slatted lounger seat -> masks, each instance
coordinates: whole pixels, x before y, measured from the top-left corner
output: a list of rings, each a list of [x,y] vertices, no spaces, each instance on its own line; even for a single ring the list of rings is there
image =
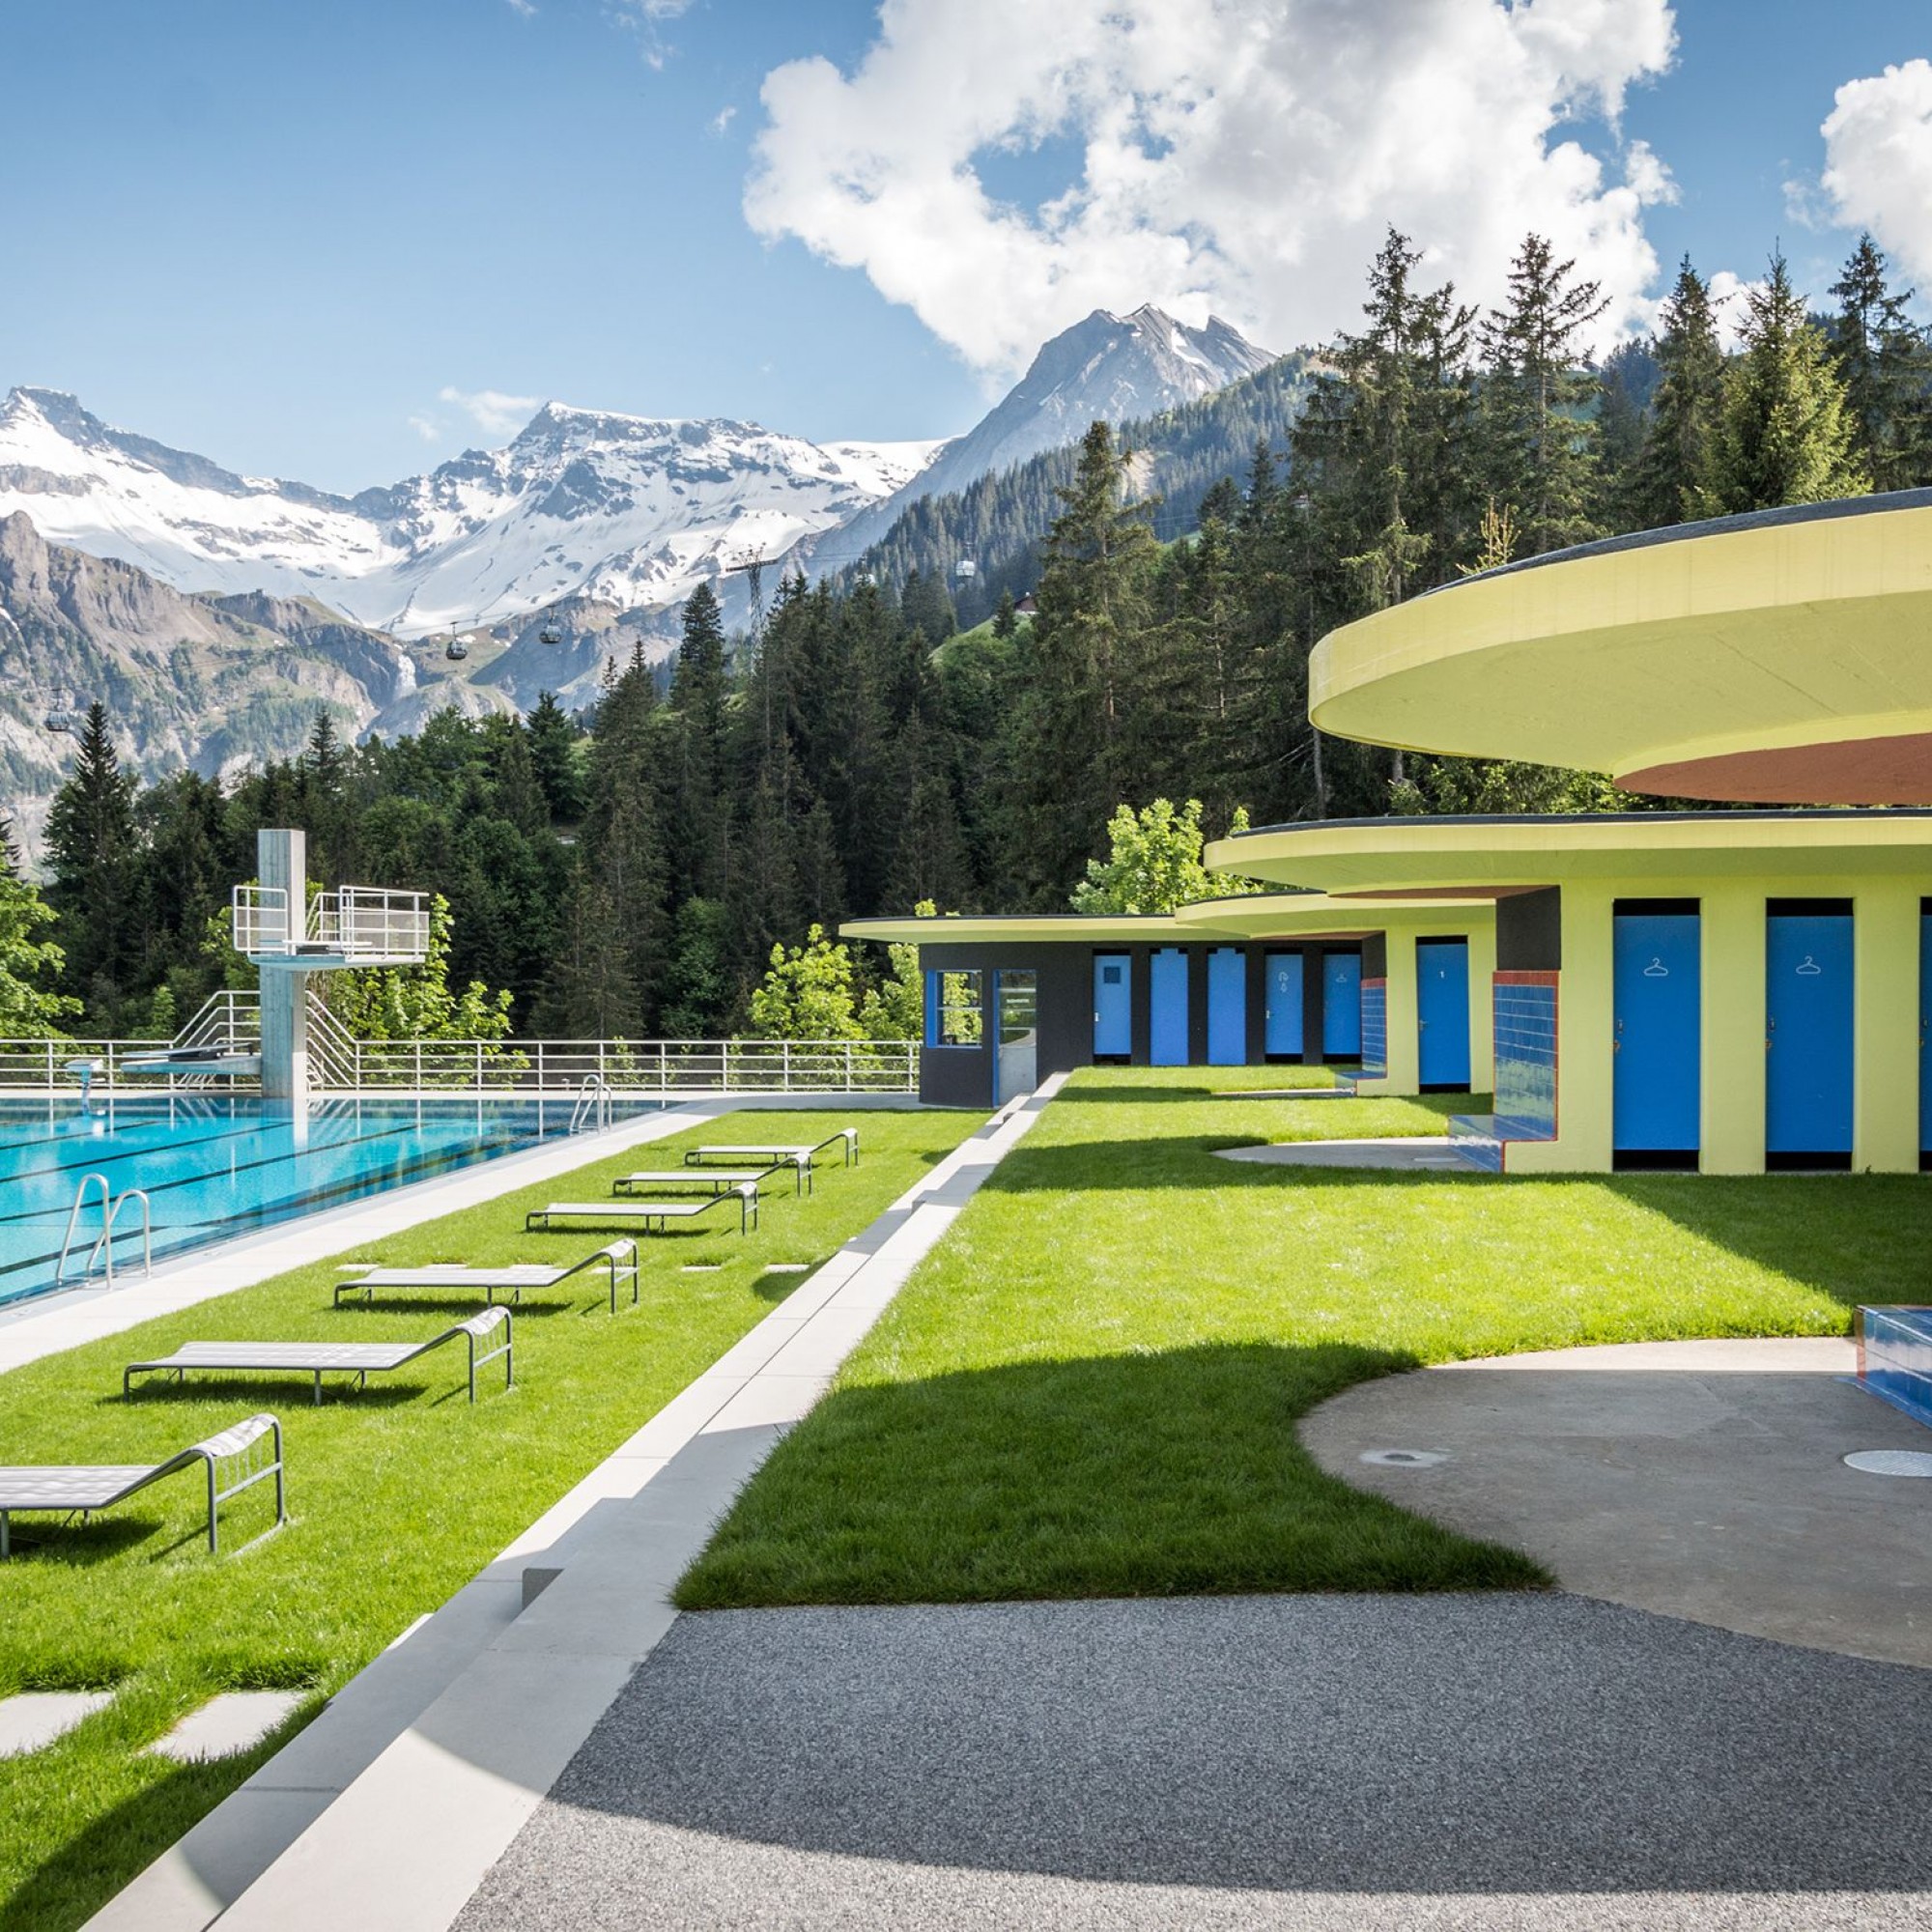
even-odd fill
[[[811,1147],[771,1143],[701,1146],[686,1151],[685,1161],[688,1166],[696,1166],[717,1160],[758,1161],[774,1166],[795,1161],[811,1162],[817,1152],[835,1145],[843,1148],[843,1165],[855,1165],[859,1159],[859,1129],[848,1125]]]
[[[217,1504],[272,1476],[275,1482],[278,1527],[286,1519],[281,1431],[276,1417],[264,1412],[191,1446],[160,1463],[135,1465],[56,1465],[0,1466],[0,1558],[10,1554],[10,1517],[15,1512],[47,1512],[83,1517],[118,1504],[160,1479],[199,1464],[206,1469],[208,1504],[207,1530],[210,1552],[218,1551]],[[217,1465],[229,1464],[235,1479],[220,1487]]]
[[[448,1342],[462,1339],[468,1347],[469,1400],[474,1404],[477,1367],[500,1355],[506,1359],[506,1389],[514,1380],[513,1329],[509,1310],[498,1304],[420,1343],[339,1343],[200,1342],[186,1344],[170,1356],[129,1364],[124,1372],[124,1397],[136,1375],[173,1374],[179,1383],[191,1371],[306,1373],[313,1378],[314,1403],[320,1404],[324,1374],[355,1375],[358,1387],[365,1385],[368,1374],[393,1372]],[[479,1350],[479,1346],[500,1325],[504,1338],[499,1346]]]
[[[633,1307],[639,1302],[639,1287],[636,1241],[625,1238],[599,1249],[566,1267],[533,1264],[482,1267],[452,1264],[428,1264],[412,1267],[390,1267],[357,1263],[358,1278],[336,1285],[333,1299],[338,1308],[346,1297],[360,1293],[369,1302],[377,1291],[412,1291],[451,1289],[484,1293],[487,1306],[494,1306],[495,1293],[505,1292],[512,1303],[519,1303],[524,1291],[553,1288],[582,1271],[602,1264],[608,1271],[611,1313],[615,1314],[620,1280],[630,1283]]]
[[[704,1200],[657,1201],[633,1198],[585,1203],[554,1203],[526,1213],[526,1231],[554,1232],[555,1222],[578,1220],[641,1224],[645,1233],[666,1231],[671,1221],[690,1222],[733,1200],[740,1208],[740,1234],[757,1225],[758,1190],[755,1181],[735,1183]]]
[[[747,1182],[762,1184],[773,1175],[790,1169],[795,1181],[795,1194],[811,1191],[813,1168],[808,1155],[797,1153],[756,1169],[729,1169],[692,1164],[677,1170],[642,1171],[619,1177],[613,1183],[613,1190],[621,1196],[643,1189],[704,1186],[721,1193]]]

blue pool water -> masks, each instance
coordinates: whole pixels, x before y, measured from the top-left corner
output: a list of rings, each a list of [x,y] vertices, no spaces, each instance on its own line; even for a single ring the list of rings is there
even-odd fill
[[[0,1306],[51,1289],[68,1218],[83,1175],[102,1174],[116,1196],[132,1187],[150,1196],[155,1261],[561,1136],[570,1124],[571,1101],[335,1100],[312,1105],[305,1136],[298,1137],[287,1109],[251,1098],[168,1098],[156,1094],[84,1116],[76,1099],[0,1102]],[[116,1222],[115,1270],[137,1270],[140,1252],[138,1204],[129,1204]],[[74,1283],[101,1224],[97,1185],[76,1236],[66,1282]],[[639,1106],[615,1110],[622,1117],[656,1109]]]

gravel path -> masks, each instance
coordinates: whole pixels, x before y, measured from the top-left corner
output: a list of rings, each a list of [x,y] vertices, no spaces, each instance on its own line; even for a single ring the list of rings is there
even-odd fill
[[[1932,1672],[1803,1650],[1569,1596],[1294,1597],[731,1613],[683,1618],[620,1697],[457,1922],[464,1932],[546,1928],[1094,1927],[1471,1928],[1804,1928],[1923,1926],[1932,1908]]]

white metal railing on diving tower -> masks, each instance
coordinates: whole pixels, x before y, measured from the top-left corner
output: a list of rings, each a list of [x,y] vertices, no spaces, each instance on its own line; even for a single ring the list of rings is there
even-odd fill
[[[427,955],[430,932],[429,897],[421,893],[349,886],[317,894],[300,915],[295,912],[288,888],[245,884],[233,889],[233,941],[236,951],[259,963],[314,961],[318,964],[366,965],[418,963]]]

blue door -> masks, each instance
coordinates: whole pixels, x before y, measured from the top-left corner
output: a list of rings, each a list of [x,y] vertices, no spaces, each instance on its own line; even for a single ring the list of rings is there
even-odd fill
[[[1183,950],[1168,948],[1155,951],[1151,959],[1151,1012],[1150,1062],[1155,1065],[1180,1065],[1188,1064],[1188,959]]]
[[[1236,948],[1216,948],[1208,956],[1208,1064],[1223,1065],[1245,1064],[1247,1056],[1246,962],[1244,952]]]
[[[1466,1091],[1470,1084],[1468,950],[1466,939],[1419,939],[1417,945],[1418,1052],[1420,1085]]]
[[[1271,1056],[1299,1056],[1304,1051],[1304,1006],[1303,958],[1300,952],[1269,952],[1265,958],[1264,1051]]]
[[[1127,954],[1095,954],[1094,961],[1094,1054],[1095,1058],[1114,1057],[1130,1058],[1132,1049],[1131,1011],[1131,961]]]
[[[1932,1151],[1932,916],[1921,915],[1919,1068],[1920,1073],[1919,1134],[1921,1151]]]
[[[1853,1146],[1853,1052],[1854,1048],[1853,920],[1849,914],[1773,914],[1767,921],[1767,1153],[1850,1153]]]
[[[1613,1070],[1613,1148],[1620,1151],[1693,1152],[1700,1147],[1701,922],[1697,913],[1618,914],[1613,922],[1614,1065]]]
[[[1328,1058],[1356,1058],[1361,1053],[1361,962],[1358,954],[1327,953],[1323,960],[1322,1052]]]

